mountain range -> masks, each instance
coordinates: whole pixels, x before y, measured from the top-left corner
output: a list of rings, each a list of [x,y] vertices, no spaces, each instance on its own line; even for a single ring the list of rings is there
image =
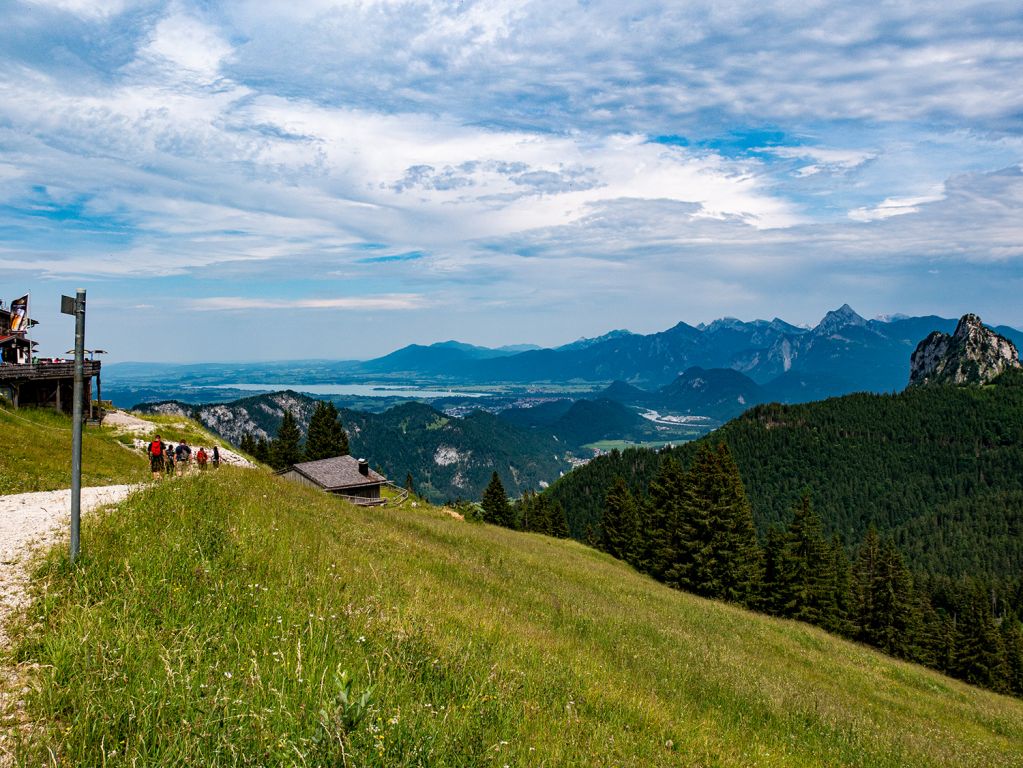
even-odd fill
[[[664,331],[644,336],[620,330],[553,349],[536,349],[514,353],[446,342],[429,346],[410,346],[379,359],[357,364],[348,370],[353,374],[436,375],[457,382],[515,382],[622,381],[651,390],[667,385],[690,368],[729,369],[742,373],[763,390],[764,400],[802,401],[855,391],[900,391],[908,383],[910,354],[921,339],[936,331],[951,334],[958,321],[935,316],[866,320],[846,304],[828,313],[813,329],[802,328],[777,319],[746,322],[727,317],[699,327],[680,323]],[[1023,332],[1000,325],[995,330],[1017,343],[1023,340]]]

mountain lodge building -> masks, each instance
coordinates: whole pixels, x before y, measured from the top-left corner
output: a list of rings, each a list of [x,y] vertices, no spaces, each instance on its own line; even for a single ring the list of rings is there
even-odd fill
[[[40,359],[35,354],[37,343],[27,338],[27,330],[38,323],[9,308],[0,307],[0,394],[6,395],[16,409],[28,406],[33,407],[52,408],[68,414],[73,412],[74,361],[59,359]],[[92,396],[92,378],[96,378],[97,398],[100,391],[100,361],[85,359],[83,367],[83,382],[87,420],[102,419],[102,411],[94,407]]]
[[[277,473],[283,477],[316,488],[341,497],[355,504],[365,506],[375,506],[385,504],[385,500],[381,495],[381,487],[389,481],[383,476],[370,469],[368,461],[345,455],[295,464]]]

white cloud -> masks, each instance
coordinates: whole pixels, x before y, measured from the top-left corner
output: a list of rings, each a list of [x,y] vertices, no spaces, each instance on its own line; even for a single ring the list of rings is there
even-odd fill
[[[849,211],[848,216],[855,221],[866,222],[890,218],[919,212],[921,206],[944,199],[944,194],[942,190],[933,194],[894,198],[887,198],[876,206],[857,208]]]
[[[177,73],[207,83],[213,83],[218,77],[222,61],[231,53],[232,48],[217,31],[194,17],[181,13],[175,13],[160,20],[153,30],[148,42],[140,52],[140,58],[145,61],[164,66]]]

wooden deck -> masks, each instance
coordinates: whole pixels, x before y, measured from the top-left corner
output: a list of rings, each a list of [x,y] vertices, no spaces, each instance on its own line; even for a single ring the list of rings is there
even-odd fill
[[[30,364],[6,364],[0,365],[0,381],[5,383],[39,381],[57,379],[74,378],[74,362],[46,363],[41,362]],[[86,360],[83,365],[83,373],[85,377],[89,377],[99,375],[101,367],[100,361]]]
[[[40,407],[52,407],[59,411],[70,413],[71,409],[74,377],[74,362],[41,362],[30,364],[0,364],[0,391],[8,392],[16,408],[25,406]],[[102,411],[97,413],[92,401],[92,380],[96,380],[97,394],[99,396],[101,361],[88,360],[83,363],[83,380],[86,402],[86,419],[102,418]]]

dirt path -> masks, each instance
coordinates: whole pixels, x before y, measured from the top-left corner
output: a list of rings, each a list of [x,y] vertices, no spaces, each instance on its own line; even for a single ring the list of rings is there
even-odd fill
[[[53,491],[0,496],[0,653],[4,653],[11,642],[5,630],[8,619],[23,606],[29,579],[27,567],[32,554],[42,547],[69,538],[70,490]],[[9,750],[10,740],[14,729],[24,724],[19,700],[25,691],[24,670],[3,665],[0,669],[0,767],[14,764]],[[96,508],[123,500],[136,486],[116,485],[81,489],[81,508],[83,513]]]

